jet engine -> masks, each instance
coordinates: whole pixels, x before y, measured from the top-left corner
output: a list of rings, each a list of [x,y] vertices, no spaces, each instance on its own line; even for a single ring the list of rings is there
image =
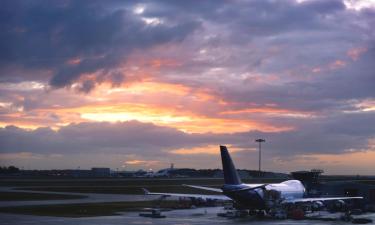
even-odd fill
[[[345,208],[346,204],[343,200],[336,200],[334,204],[335,208],[339,210],[341,210]]]
[[[315,201],[311,206],[314,211],[316,211],[320,210],[324,207],[324,203],[321,201]]]

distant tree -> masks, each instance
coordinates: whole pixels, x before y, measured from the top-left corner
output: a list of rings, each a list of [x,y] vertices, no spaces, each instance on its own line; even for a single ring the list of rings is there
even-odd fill
[[[18,168],[14,166],[9,166],[8,169],[9,173],[15,173],[19,172],[19,168]]]
[[[5,167],[7,166],[1,166],[0,169],[0,173],[5,174],[9,174],[18,173],[20,171],[19,168],[18,168],[14,166]]]

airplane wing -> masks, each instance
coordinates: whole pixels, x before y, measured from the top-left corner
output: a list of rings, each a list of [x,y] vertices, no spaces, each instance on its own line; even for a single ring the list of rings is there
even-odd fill
[[[218,200],[231,200],[231,199],[223,195],[209,195],[193,194],[189,194],[171,193],[165,193],[153,192],[149,192],[147,189],[143,188],[145,195],[158,195],[168,197],[178,197],[195,198],[209,199]]]
[[[239,189],[232,191],[235,192],[246,191],[255,189],[259,188],[263,188],[268,185],[266,184],[246,184],[247,186],[245,188]],[[201,186],[189,185],[183,184],[183,186],[189,187],[197,189],[206,190],[220,193],[224,192],[221,189],[217,188],[213,188]]]
[[[224,192],[222,190],[218,188],[214,188],[206,187],[202,186],[190,185],[183,184],[182,186],[190,187],[193,188],[198,189],[211,191],[220,193]]]
[[[307,202],[324,201],[339,200],[356,199],[363,199],[363,197],[322,197],[318,198],[302,198],[290,199],[286,199],[281,203],[290,203]]]
[[[246,184],[247,186],[251,188],[255,188],[265,186],[269,184],[273,184],[271,183],[260,183],[258,184]]]

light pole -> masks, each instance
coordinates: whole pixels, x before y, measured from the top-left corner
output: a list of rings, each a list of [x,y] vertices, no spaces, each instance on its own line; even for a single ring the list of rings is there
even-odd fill
[[[261,143],[266,141],[264,140],[266,139],[257,139],[254,141],[259,143],[259,175],[261,175]]]

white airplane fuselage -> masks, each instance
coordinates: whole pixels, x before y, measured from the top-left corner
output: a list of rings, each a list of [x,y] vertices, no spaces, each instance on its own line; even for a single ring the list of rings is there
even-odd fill
[[[278,200],[294,199],[303,198],[305,192],[305,188],[301,182],[297,180],[288,180],[280,183],[269,184],[259,187],[259,185],[250,184],[246,184],[224,185],[222,188],[223,194],[234,200],[237,204],[246,208],[263,209],[269,209],[268,201],[271,200],[274,202]]]
[[[305,188],[303,184],[300,181],[296,180],[288,180],[283,182],[274,184],[269,184],[265,186],[266,190],[274,190],[280,192],[281,196],[279,196],[283,199],[286,199],[301,198],[304,196],[305,192]]]

